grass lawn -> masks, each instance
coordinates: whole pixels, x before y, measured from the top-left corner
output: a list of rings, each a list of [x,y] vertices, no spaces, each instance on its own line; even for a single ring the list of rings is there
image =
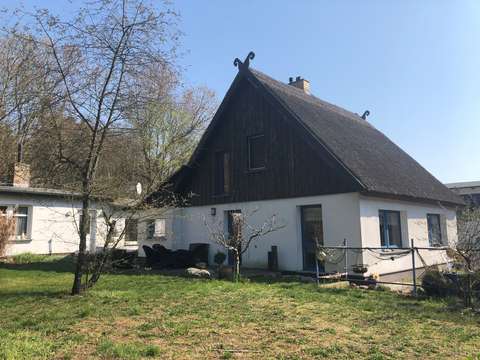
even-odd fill
[[[250,282],[237,284],[221,281],[192,280],[151,274],[105,275],[97,286],[84,296],[72,297],[68,295],[72,279],[71,264],[67,259],[52,258],[44,262],[20,265],[0,265],[0,359],[137,359],[146,358],[175,359],[313,359],[317,358],[354,359],[441,359],[445,358],[480,359],[480,316],[457,310],[451,310],[446,302],[406,298],[387,291],[371,291],[351,289],[318,288],[314,285],[288,282],[271,284]]]

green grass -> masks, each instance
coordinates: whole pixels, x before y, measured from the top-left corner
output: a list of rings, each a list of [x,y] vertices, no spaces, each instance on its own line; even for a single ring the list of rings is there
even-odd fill
[[[291,282],[261,283],[252,281],[237,284],[221,281],[192,280],[152,274],[106,274],[96,287],[83,296],[73,297],[68,295],[72,279],[70,259],[48,258],[41,262],[0,265],[0,359],[238,359],[395,359],[404,358],[439,359],[443,358],[464,359],[480,359],[480,316],[468,312],[452,309],[447,302],[438,300],[417,300],[397,295],[388,291],[370,291],[355,289],[318,288],[314,285]]]

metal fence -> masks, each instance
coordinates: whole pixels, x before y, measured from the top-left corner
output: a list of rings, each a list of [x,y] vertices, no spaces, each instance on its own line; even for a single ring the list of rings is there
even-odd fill
[[[410,247],[397,247],[393,248],[377,247],[359,247],[349,246],[345,238],[343,246],[317,246],[316,277],[318,283],[323,280],[340,279],[359,284],[369,285],[378,284],[406,286],[411,287],[413,296],[417,296],[419,288],[422,287],[421,281],[425,271],[436,266],[444,266],[446,271],[447,278],[460,289],[461,285],[461,281],[458,272],[453,271],[454,261],[446,254],[450,247],[442,246],[436,246],[428,247],[416,246],[413,238],[410,242]],[[359,264],[349,258],[349,254],[361,254],[364,260],[364,253],[370,253],[371,257],[379,259],[373,266],[382,261],[393,261],[409,256],[409,267],[398,272],[406,274],[410,273],[412,282],[392,281],[382,280],[383,275],[380,279],[375,279],[370,276],[366,277],[364,275],[372,264]],[[343,272],[339,272],[332,274],[321,274],[319,263],[322,259],[325,263],[336,264],[338,269],[343,267]],[[444,252],[444,262],[433,263],[430,259],[425,259],[425,253],[436,252]],[[469,297],[476,297],[480,298],[480,289],[476,290],[469,286]],[[470,275],[468,275],[468,281],[470,282]],[[420,275],[419,271],[424,271]]]

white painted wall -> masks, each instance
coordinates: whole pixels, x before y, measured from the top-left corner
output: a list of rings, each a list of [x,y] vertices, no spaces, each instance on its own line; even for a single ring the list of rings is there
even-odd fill
[[[180,221],[180,217],[181,209],[151,209],[137,214],[138,224],[138,255],[144,258],[145,254],[142,247],[144,245],[151,247],[155,244],[160,244],[169,249],[179,248],[174,242],[175,239],[179,237],[181,233],[181,229],[174,228]],[[155,232],[153,238],[148,238],[147,233],[147,225],[149,221],[154,221],[155,225]]]
[[[303,267],[301,237],[300,206],[322,204],[324,239],[326,245],[341,245],[346,237],[352,246],[360,246],[360,229],[359,196],[354,193],[283,199],[227,204],[179,209],[177,214],[171,225],[173,232],[173,243],[175,249],[181,248],[188,249],[188,244],[198,242],[211,244],[210,253],[210,260],[213,264],[213,256],[219,250],[226,253],[225,249],[214,243],[209,237],[208,229],[204,224],[204,218],[209,224],[222,223],[226,231],[226,211],[240,209],[244,213],[248,213],[255,209],[259,209],[251,219],[253,225],[259,225],[276,213],[279,223],[284,223],[286,227],[270,234],[251,245],[250,249],[243,255],[243,266],[257,268],[266,268],[268,264],[267,255],[273,245],[278,246],[278,253],[279,267],[284,270],[301,271]],[[211,216],[211,207],[216,207],[216,216]],[[333,266],[327,266],[327,270],[333,270]],[[338,270],[342,268],[344,264],[340,264]]]
[[[213,256],[218,251],[227,252],[222,247],[212,242],[207,228],[204,223],[205,219],[210,225],[219,224],[226,230],[226,211],[239,209],[246,214],[257,208],[254,216],[250,219],[254,225],[259,225],[266,219],[276,214],[279,221],[285,224],[285,228],[270,234],[253,244],[243,257],[243,263],[245,267],[267,268],[267,254],[273,244],[279,247],[279,265],[282,270],[301,271],[303,267],[301,237],[300,206],[322,204],[323,225],[325,245],[340,246],[346,238],[349,246],[358,247],[381,247],[378,210],[398,210],[401,214],[403,246],[408,247],[412,237],[417,247],[428,247],[428,230],[426,217],[427,213],[440,214],[442,222],[442,235],[447,243],[457,238],[455,209],[427,204],[369,197],[354,193],[285,199],[184,208],[172,211],[167,218],[168,238],[167,248],[170,243],[174,249],[188,249],[189,243],[202,242],[210,243],[210,261],[213,262]],[[412,268],[411,256],[406,256],[394,261],[388,260],[394,250],[387,249],[375,255],[366,251],[362,253],[352,250],[347,252],[348,266],[351,270],[351,265],[365,263],[369,265],[369,274],[374,273],[384,274],[407,270]],[[444,251],[435,251],[421,250],[420,253],[427,264],[446,263],[446,257]],[[326,271],[343,271],[345,263],[343,261],[336,265],[327,263]],[[422,266],[421,259],[417,256],[416,261],[418,267]],[[216,216],[211,215],[211,207],[216,208]]]
[[[51,197],[30,195],[6,194],[0,195],[0,206],[16,205],[29,207],[29,231],[26,239],[12,241],[7,249],[7,255],[13,255],[27,252],[39,254],[60,253],[69,253],[78,250],[78,234],[77,227],[79,219],[79,212],[81,205],[79,201],[66,199],[58,197]],[[90,246],[90,234],[87,239],[87,250]]]
[[[381,247],[379,224],[379,210],[391,210],[400,211],[402,231],[402,247],[410,247],[410,239],[414,238],[415,246],[422,247],[429,247],[428,237],[427,216],[429,213],[441,215],[442,229],[442,238],[446,244],[456,239],[457,233],[455,209],[443,207],[439,205],[435,205],[376,198],[372,197],[360,196],[361,235],[362,241],[364,247]],[[393,261],[388,260],[390,254],[396,250],[386,250],[375,256],[370,253],[365,251],[363,261],[371,266],[369,268],[369,273],[377,273],[381,274],[402,271],[412,268],[412,257],[409,255]],[[420,254],[428,265],[440,263],[445,263],[447,259],[443,251],[420,250]],[[423,266],[421,260],[417,255],[416,264],[418,267]]]
[[[59,197],[34,195],[30,194],[1,194],[0,199],[0,206],[25,206],[29,208],[28,227],[28,233],[26,239],[13,239],[8,246],[6,256],[14,255],[28,252],[38,254],[60,254],[78,251],[79,242],[78,227],[81,210],[81,202],[78,200]],[[98,206],[93,201],[90,213],[91,218],[90,232],[87,236],[87,250],[92,252],[103,246],[107,232],[106,224],[100,210],[94,208]],[[129,246],[122,240],[117,247],[136,250],[137,244]],[[117,222],[117,232],[121,234],[125,222],[120,218]]]

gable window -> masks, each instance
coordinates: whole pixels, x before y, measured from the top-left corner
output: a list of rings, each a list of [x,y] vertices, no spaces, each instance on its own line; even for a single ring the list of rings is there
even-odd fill
[[[432,246],[441,246],[442,244],[441,224],[440,219],[440,215],[438,214],[427,214],[427,219],[428,235],[429,245]]]
[[[20,206],[14,211],[13,216],[15,219],[15,235],[18,237],[22,238],[22,239],[27,237],[28,229],[28,207],[24,206]]]
[[[218,151],[215,154],[215,167],[214,172],[215,176],[214,181],[214,189],[215,195],[220,195],[229,194],[230,190],[230,155],[228,152]]]
[[[265,168],[265,137],[262,133],[262,135],[257,135],[248,137],[248,166],[249,170],[256,170]]]
[[[401,247],[402,245],[401,228],[400,213],[399,211],[383,210],[379,210],[380,233],[381,243],[381,247]]]

